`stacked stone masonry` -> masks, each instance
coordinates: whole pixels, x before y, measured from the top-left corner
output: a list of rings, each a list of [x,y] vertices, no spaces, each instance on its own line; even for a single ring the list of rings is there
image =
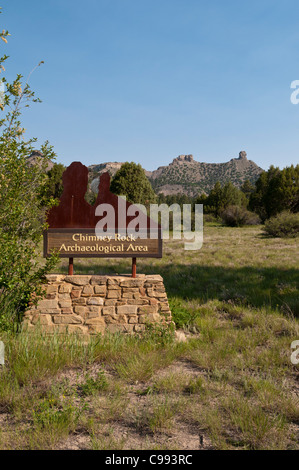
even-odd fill
[[[162,277],[158,275],[138,275],[135,279],[127,276],[70,275],[57,275],[53,274],[47,276],[47,282],[45,286],[45,297],[36,305],[32,305],[25,315],[24,323],[30,330],[39,325],[45,332],[76,332],[86,334],[95,334],[107,331],[114,333],[119,331],[129,333],[139,332],[145,329],[147,323],[157,323],[172,324],[172,319]]]

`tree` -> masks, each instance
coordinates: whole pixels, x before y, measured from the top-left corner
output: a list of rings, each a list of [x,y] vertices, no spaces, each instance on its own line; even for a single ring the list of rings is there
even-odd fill
[[[127,200],[132,203],[137,203],[147,205],[151,203],[155,203],[157,199],[156,195],[140,164],[125,162],[116,173],[111,183],[110,189],[112,193],[119,195],[126,196]]]
[[[255,188],[255,187],[247,178],[242,185],[240,189],[245,195],[248,199],[249,201],[250,195],[254,192]]]
[[[279,212],[283,211],[288,210],[294,213],[299,212],[299,164],[295,167],[292,165],[283,169],[280,174],[278,184],[277,201]]]
[[[42,186],[40,195],[41,199],[41,203],[46,206],[51,198],[55,199],[59,199],[62,194],[63,190],[62,174],[65,170],[65,165],[61,164],[54,163],[53,167],[46,173],[48,178],[44,186]]]
[[[223,186],[222,190],[221,201],[221,206],[222,210],[223,210],[229,206],[233,205],[241,207],[246,207],[248,203],[248,202],[244,193],[236,187],[230,182],[228,182]]]
[[[222,187],[219,181],[215,183],[215,184],[208,196],[202,195],[196,200],[196,203],[204,205],[204,212],[208,213],[212,213],[216,216],[220,216],[224,209],[225,209],[229,206],[233,206],[246,207],[248,202],[246,197],[244,193],[236,187],[230,182],[228,182]]]
[[[253,210],[259,214],[263,221],[271,217],[276,215],[285,210],[288,210],[295,213],[299,211],[299,164],[295,167],[292,165],[281,170],[277,167],[271,166],[268,171],[264,171],[257,180],[255,186],[255,191],[250,195],[249,206],[252,211]]]
[[[18,75],[12,83],[8,83],[5,78],[1,80],[6,86],[2,97],[0,127],[0,274],[0,328],[13,329],[20,320],[32,297],[33,293],[38,297],[41,292],[40,283],[43,276],[56,263],[56,257],[51,257],[45,263],[38,262],[40,245],[44,224],[44,209],[41,204],[40,199],[41,190],[47,181],[46,170],[48,163],[55,155],[51,146],[46,142],[41,148],[42,158],[34,165],[28,165],[28,157],[32,152],[36,139],[24,140],[24,131],[20,123],[21,108],[29,106],[29,102],[38,102],[27,82],[22,87],[22,76]],[[2,31],[0,37],[7,43],[8,31]],[[3,64],[6,60],[7,56],[3,56],[0,60],[0,68],[5,71]],[[53,201],[49,200],[47,204],[51,205]]]
[[[218,217],[222,208],[221,200],[222,198],[222,193],[221,182],[217,181],[211,191],[206,201],[206,205],[211,208],[211,212],[215,212],[213,213]]]

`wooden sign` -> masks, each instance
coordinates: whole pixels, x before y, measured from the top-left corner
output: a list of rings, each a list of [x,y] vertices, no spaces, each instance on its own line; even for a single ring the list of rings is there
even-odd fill
[[[94,205],[90,205],[84,198],[88,184],[88,168],[79,162],[74,162],[63,172],[63,185],[64,189],[58,206],[51,207],[47,216],[48,229],[44,233],[44,257],[48,256],[54,251],[58,252],[61,257],[68,257],[70,261],[69,273],[72,273],[73,258],[84,257],[131,257],[133,261],[133,278],[136,273],[136,257],[162,257],[162,239],[160,226],[144,214],[136,230],[129,229],[133,221],[140,212],[138,206],[125,201],[120,197],[110,192],[110,176],[108,172],[104,173],[100,176],[98,196]],[[104,209],[110,207],[114,215],[112,227],[105,227],[104,222],[107,213]],[[157,237],[151,239],[150,234],[152,229],[156,229]],[[103,229],[100,236],[96,228],[103,222]],[[97,212],[99,206],[104,210]]]
[[[95,230],[89,229],[48,229],[44,238],[44,257],[49,256],[54,249],[62,257],[75,257],[79,258],[88,257],[162,257],[162,238],[152,239],[148,236],[147,238],[140,238],[133,234],[129,235],[124,235],[117,233],[104,235],[98,238],[95,234]]]

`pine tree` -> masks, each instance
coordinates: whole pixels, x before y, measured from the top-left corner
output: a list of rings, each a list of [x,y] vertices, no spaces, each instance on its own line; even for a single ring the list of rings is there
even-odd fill
[[[291,167],[287,167],[282,170],[273,166],[270,167],[269,170],[262,173],[256,183],[255,191],[250,195],[249,206],[252,211],[253,210],[259,214],[263,221],[271,217],[276,215],[285,210],[289,210],[292,212],[299,212],[299,164],[295,167],[292,165]]]

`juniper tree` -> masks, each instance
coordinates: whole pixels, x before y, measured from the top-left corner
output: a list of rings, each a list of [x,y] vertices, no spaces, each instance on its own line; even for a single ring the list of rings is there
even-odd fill
[[[151,203],[155,203],[157,198],[155,193],[140,164],[125,162],[116,173],[111,183],[110,190],[115,194],[125,196],[129,202],[147,205]]]

